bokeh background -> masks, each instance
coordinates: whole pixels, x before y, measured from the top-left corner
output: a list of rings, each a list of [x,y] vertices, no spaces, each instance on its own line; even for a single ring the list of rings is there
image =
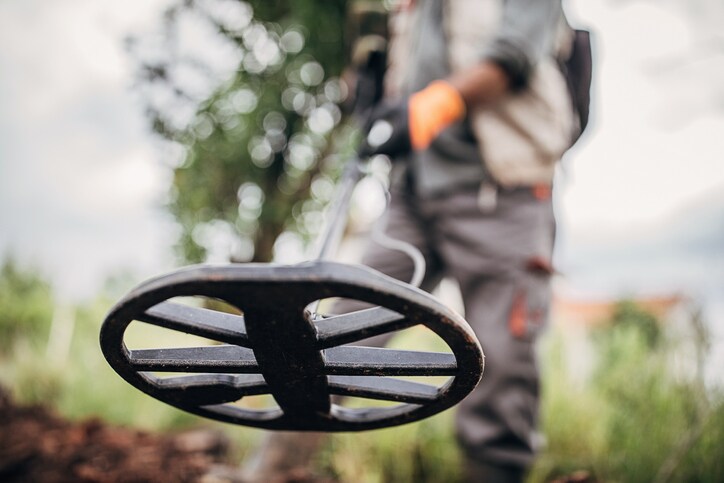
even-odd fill
[[[202,423],[135,394],[104,366],[96,342],[99,323],[114,300],[138,282],[189,261],[301,260],[321,221],[320,215],[353,134],[337,105],[346,97],[342,73],[355,25],[352,2],[282,2],[174,1],[6,0],[0,3],[0,259],[3,266],[0,296],[1,378],[21,401],[49,403],[70,419],[99,414],[111,422],[163,430]],[[716,457],[724,450],[722,395],[724,343],[724,4],[720,0],[567,0],[564,4],[570,23],[594,31],[594,70],[592,117],[587,133],[563,160],[554,190],[559,223],[553,327],[545,342],[546,398],[544,429],[548,446],[531,478],[539,482],[581,470],[587,478],[603,481],[722,481],[724,469]],[[331,476],[369,481],[439,481],[457,478],[447,415],[427,423],[428,441],[418,427],[337,439],[320,466]],[[379,193],[363,186],[351,222],[362,233],[380,211]],[[426,463],[395,468],[396,440],[407,438]],[[258,432],[235,430],[239,459],[259,436]],[[78,374],[81,356],[94,367]],[[101,378],[104,392],[86,383]],[[234,177],[223,175],[232,164]]]

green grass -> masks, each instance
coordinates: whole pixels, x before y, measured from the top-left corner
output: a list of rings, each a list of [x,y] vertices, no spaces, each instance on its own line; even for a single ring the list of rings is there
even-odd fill
[[[649,331],[639,331],[636,327],[614,326],[595,345],[598,362],[593,374],[583,382],[572,379],[561,353],[565,338],[559,333],[551,334],[546,350],[542,423],[548,444],[537,461],[530,478],[532,482],[544,481],[579,470],[586,470],[599,481],[614,482],[667,481],[686,482],[724,482],[724,467],[721,456],[724,452],[724,431],[721,424],[724,407],[724,399],[719,391],[705,389],[693,374],[688,378],[675,377],[668,362],[673,347],[667,342],[654,342]],[[673,470],[665,473],[666,466]]]

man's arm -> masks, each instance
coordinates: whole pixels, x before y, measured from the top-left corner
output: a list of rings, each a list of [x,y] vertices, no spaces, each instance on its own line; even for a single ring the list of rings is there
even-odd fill
[[[481,48],[481,63],[451,76],[447,81],[458,91],[469,109],[490,103],[502,96],[510,90],[520,90],[526,86],[537,63],[551,51],[561,14],[561,0],[504,0],[501,23],[497,33],[492,40]]]
[[[506,73],[510,81],[510,89],[515,90],[522,89],[527,85],[531,75],[539,61],[552,51],[562,13],[561,0],[503,0],[503,8],[501,21],[497,32],[491,41],[481,46],[480,57],[481,61],[494,63],[500,66]]]
[[[525,88],[536,65],[540,59],[551,51],[561,13],[561,0],[504,0],[501,24],[497,34],[489,44],[482,46],[479,63],[456,73],[446,79],[433,82],[424,89],[411,95],[404,106],[383,106],[373,117],[384,121],[391,126],[391,138],[379,145],[365,144],[362,150],[366,153],[395,154],[407,151],[426,149],[445,127],[463,118],[468,110],[494,102],[509,92]]]
[[[458,73],[451,76],[447,81],[450,85],[460,96],[464,104],[469,108],[491,103],[508,92],[510,82],[508,74],[499,64],[489,61],[485,61],[467,70]]]

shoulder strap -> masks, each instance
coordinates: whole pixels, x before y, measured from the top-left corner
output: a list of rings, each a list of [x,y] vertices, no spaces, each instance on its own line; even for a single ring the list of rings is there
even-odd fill
[[[574,29],[570,55],[561,61],[561,67],[566,78],[573,106],[579,120],[579,127],[572,144],[576,142],[585,129],[588,123],[590,107],[590,95],[593,65],[591,41],[591,34],[589,30]]]

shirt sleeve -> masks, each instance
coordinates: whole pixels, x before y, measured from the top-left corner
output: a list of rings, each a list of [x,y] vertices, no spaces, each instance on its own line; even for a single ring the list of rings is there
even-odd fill
[[[562,13],[561,0],[503,0],[503,11],[499,29],[492,41],[483,47],[481,59],[494,62],[502,67],[506,72],[509,78],[513,89],[518,90],[526,86],[533,70],[538,61],[552,51],[556,32]]]

